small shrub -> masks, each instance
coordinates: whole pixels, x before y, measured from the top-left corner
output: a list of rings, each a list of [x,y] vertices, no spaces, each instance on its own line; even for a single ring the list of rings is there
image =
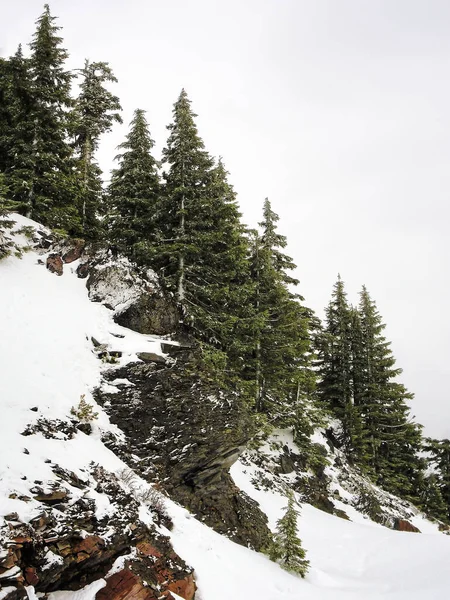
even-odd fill
[[[80,401],[77,407],[72,407],[70,413],[80,421],[85,423],[89,423],[93,421],[98,418],[98,413],[94,411],[93,405],[88,403],[85,399],[85,395],[84,394],[80,396]]]
[[[117,476],[119,480],[133,491],[135,491],[137,483],[135,474],[132,469],[128,468],[129,467],[125,467],[117,471]]]

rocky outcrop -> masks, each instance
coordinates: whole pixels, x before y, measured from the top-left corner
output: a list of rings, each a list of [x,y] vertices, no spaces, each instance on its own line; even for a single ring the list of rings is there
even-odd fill
[[[229,469],[245,448],[253,432],[252,420],[244,403],[237,394],[222,391],[213,383],[200,376],[195,349],[177,349],[176,357],[166,364],[150,363],[134,363],[120,369],[115,369],[105,376],[107,380],[124,379],[134,385],[118,386],[118,393],[109,393],[97,390],[96,401],[103,405],[110,418],[127,436],[126,444],[119,447],[110,440],[111,447],[146,479],[161,481],[171,496],[187,507],[206,523],[219,532],[242,544],[259,549],[266,545],[270,538],[266,517],[255,502],[239,491],[229,475]]]
[[[0,598],[5,589],[12,588],[7,596],[8,600],[25,597],[24,586],[33,585],[37,592],[48,592],[61,589],[77,590],[95,581],[106,577],[106,590],[111,595],[100,595],[96,597],[119,600],[171,598],[171,589],[187,600],[194,598],[195,586],[192,571],[174,551],[168,538],[158,533],[154,526],[142,523],[139,518],[139,505],[133,496],[124,491],[116,476],[94,466],[92,474],[96,483],[96,492],[107,495],[114,510],[100,519],[96,517],[95,500],[81,498],[71,504],[67,497],[59,498],[59,504],[46,502],[41,514],[29,523],[22,523],[14,518],[0,534],[3,541],[0,552]],[[90,487],[89,483],[74,479],[75,474],[56,468],[55,475],[82,486],[88,491]],[[109,579],[109,570],[120,556],[122,578],[113,575]]]
[[[150,270],[138,269],[127,260],[122,258],[110,263],[108,255],[100,255],[89,263],[87,285],[90,299],[104,304],[109,308],[115,311],[115,319],[118,324],[143,334],[166,335],[175,333],[179,328],[180,317],[176,305],[163,295],[156,274]],[[80,264],[79,271],[80,276],[86,276],[86,269]]]
[[[60,255],[55,253],[51,253],[47,258],[46,265],[47,269],[52,273],[56,273],[59,277],[63,275],[63,261]]]
[[[394,524],[394,529],[398,531],[412,532],[421,533],[419,529],[407,520],[397,518],[399,519],[395,519]]]
[[[68,248],[63,252],[62,257],[63,262],[67,264],[75,261],[81,258],[82,255],[85,248],[86,244],[85,240],[81,239],[74,239],[68,244]]]

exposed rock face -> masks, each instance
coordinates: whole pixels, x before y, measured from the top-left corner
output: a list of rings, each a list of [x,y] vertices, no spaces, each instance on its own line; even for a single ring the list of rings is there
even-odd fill
[[[53,253],[48,256],[46,263],[47,268],[50,272],[55,273],[60,277],[63,273],[63,261],[60,255],[55,253]]]
[[[257,504],[237,489],[227,471],[243,451],[252,433],[252,421],[242,400],[236,395],[219,390],[214,384],[201,379],[196,372],[195,350],[178,350],[176,361],[172,358],[167,365],[135,363],[109,373],[109,379],[127,379],[133,386],[117,386],[120,392],[111,394],[97,391],[96,400],[104,406],[112,422],[118,425],[127,436],[126,446],[113,448],[148,480],[162,480],[170,494],[216,530],[227,535],[237,542],[259,549],[267,544],[270,536],[266,517],[259,509]],[[133,462],[132,455],[139,456],[139,462]]]
[[[165,335],[176,332],[179,326],[179,315],[175,305],[169,302],[161,296],[155,293],[151,295],[143,295],[133,304],[122,312],[117,315],[115,319],[117,323],[140,333],[147,334]]]
[[[394,529],[400,531],[411,532],[415,532],[420,533],[420,530],[415,526],[408,521],[403,519],[395,519],[394,524]]]
[[[85,241],[82,239],[75,239],[71,241],[69,248],[62,254],[62,259],[64,263],[71,263],[77,260],[81,257],[86,245]]]
[[[176,332],[179,327],[179,315],[175,304],[163,296],[157,277],[152,270],[139,270],[124,259],[117,260],[113,263],[107,262],[105,256],[103,259],[90,265],[87,284],[90,299],[97,302],[101,302],[116,312],[115,319],[118,324],[144,334],[166,335]],[[86,273],[83,269],[82,277]]]
[[[116,508],[114,512],[98,520],[95,515],[95,501],[91,499],[80,499],[71,505],[65,498],[64,504],[46,507],[43,513],[28,524],[10,522],[8,529],[0,532],[4,542],[0,548],[0,594],[11,586],[11,593],[4,597],[10,600],[27,596],[23,586],[32,584],[38,592],[47,592],[59,589],[77,590],[94,581],[106,576],[117,557],[125,555],[122,577],[118,583],[118,577],[108,579],[106,590],[111,591],[111,595],[100,595],[99,598],[153,600],[162,596],[171,599],[170,590],[184,590],[186,600],[192,600],[195,590],[192,571],[174,551],[168,538],[159,534],[153,526],[144,525],[138,518],[139,505],[132,496],[123,491],[115,475],[95,466],[93,472],[97,492],[108,496]],[[58,475],[73,481],[74,474],[60,470]],[[82,485],[89,491],[88,481]]]

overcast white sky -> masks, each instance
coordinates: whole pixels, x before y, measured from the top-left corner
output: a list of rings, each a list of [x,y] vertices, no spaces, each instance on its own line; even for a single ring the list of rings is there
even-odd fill
[[[246,222],[253,225],[259,220],[262,202],[267,195],[280,216],[280,229],[288,238],[290,255],[295,259],[305,301],[321,315],[339,271],[347,285],[350,300],[357,303],[357,293],[364,282],[377,302],[407,387],[416,394],[412,410],[429,435],[450,437],[450,299],[448,226],[450,211],[450,2],[444,0],[74,0],[55,0],[49,4],[59,20],[72,67],[82,66],[84,59],[109,61],[119,80],[116,90],[122,101],[125,125],[105,138],[100,157],[103,169],[109,170],[116,145],[122,141],[134,108],[146,108],[158,154],[165,142],[173,103],[184,86],[198,115],[199,132],[211,154],[223,156],[239,198]],[[44,3],[37,0],[17,0],[2,7],[0,27],[0,54],[12,53],[19,42],[28,43]]]

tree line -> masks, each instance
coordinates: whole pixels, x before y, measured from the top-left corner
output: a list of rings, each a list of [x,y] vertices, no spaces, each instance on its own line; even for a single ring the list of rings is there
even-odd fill
[[[75,73],[66,68],[67,55],[56,19],[45,4],[26,56],[20,45],[14,56],[0,59],[0,257],[10,250],[8,213],[14,210],[63,234],[106,245],[113,252],[126,255],[139,266],[156,270],[166,291],[180,307],[184,326],[198,343],[201,371],[221,386],[229,386],[245,397],[260,429],[269,424],[293,428],[298,443],[307,457],[314,454],[309,437],[324,413],[334,415],[341,425],[335,439],[349,458],[379,485],[414,502],[439,518],[450,518],[450,441],[423,440],[420,426],[412,420],[408,403],[412,396],[397,379],[400,373],[384,333],[385,325],[367,289],[363,288],[357,308],[349,305],[342,279],[337,279],[323,324],[305,304],[293,275],[296,265],[285,252],[287,240],[278,230],[278,216],[267,198],[263,203],[261,221],[254,230],[245,226],[223,159],[210,156],[198,131],[190,99],[183,89],[174,105],[161,165],[153,155],[154,143],[144,109],[137,107],[116,159],[109,185],[105,187],[96,155],[101,137],[122,121],[120,99],[109,90],[117,80],[108,62],[87,62]],[[72,83],[78,81],[78,96],[72,96]],[[427,472],[430,461],[435,465],[432,475]]]

